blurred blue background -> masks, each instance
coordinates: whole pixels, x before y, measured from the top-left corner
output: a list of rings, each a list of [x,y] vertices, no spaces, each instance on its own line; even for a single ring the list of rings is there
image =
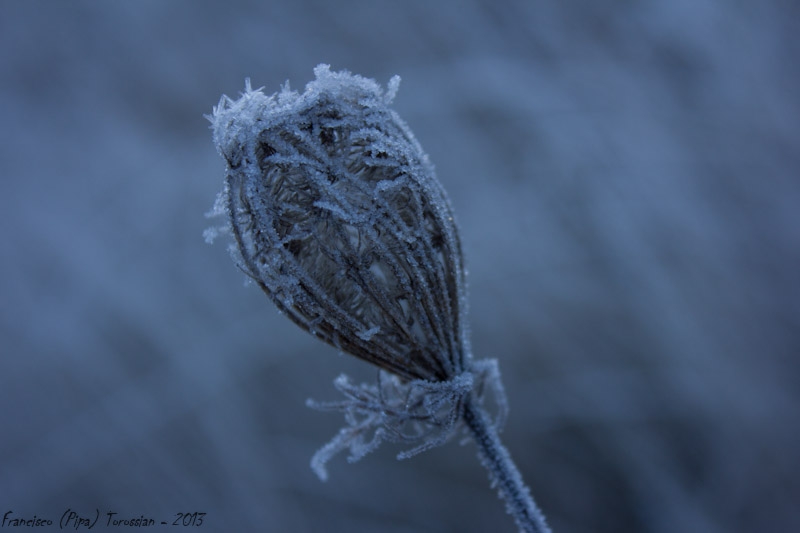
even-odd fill
[[[393,459],[401,448],[389,446],[351,466],[341,457],[331,463],[329,482],[319,482],[308,466],[311,455],[338,431],[341,415],[308,410],[304,399],[338,399],[330,381],[341,372],[372,381],[375,370],[309,337],[289,323],[232,264],[223,245],[204,244],[205,217],[225,176],[204,117],[223,93],[236,97],[248,76],[272,93],[287,79],[300,90],[321,62],[386,82],[396,73],[403,79],[395,105],[431,157],[456,209],[468,260],[474,356],[499,358],[512,410],[503,437],[555,532],[800,532],[800,60],[800,11],[796,2],[662,1],[619,2],[499,1],[231,1],[44,2],[2,0],[0,9],[0,222],[4,237],[0,277],[0,512],[55,517],[68,508],[168,519],[179,512],[206,511],[206,531],[480,532],[514,530],[470,445],[448,444],[405,462]]]

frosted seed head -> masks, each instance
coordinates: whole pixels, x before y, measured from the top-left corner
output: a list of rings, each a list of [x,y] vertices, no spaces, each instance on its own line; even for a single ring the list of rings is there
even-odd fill
[[[237,101],[224,97],[211,115],[214,143],[228,165],[224,197],[240,266],[292,320],[325,341],[403,378],[444,381],[468,369],[464,277],[461,250],[450,204],[427,158],[406,124],[387,106],[396,94],[400,78],[393,77],[386,92],[373,80],[320,65],[302,93],[291,91],[286,83],[280,92],[269,96],[249,86]]]

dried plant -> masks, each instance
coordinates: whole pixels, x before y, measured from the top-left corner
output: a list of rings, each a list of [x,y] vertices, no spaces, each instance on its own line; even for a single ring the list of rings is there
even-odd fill
[[[327,478],[325,463],[336,453],[349,448],[351,461],[357,460],[386,440],[410,443],[415,447],[398,455],[402,459],[439,445],[463,428],[476,441],[481,459],[521,531],[550,531],[498,436],[507,407],[496,360],[472,361],[466,314],[467,305],[462,254],[451,206],[424,152],[405,123],[388,107],[398,90],[399,77],[392,78],[385,92],[375,81],[320,65],[302,94],[287,87],[270,96],[249,86],[237,101],[223,96],[211,117],[214,142],[227,163],[226,184],[215,205],[214,214],[228,217],[225,226],[208,230],[208,240],[221,231],[233,234],[232,252],[239,266],[293,322],[326,342],[380,368],[377,385],[354,385],[343,375],[334,383],[346,400],[309,404],[313,408],[344,411],[347,426],[312,458],[312,467],[322,480]],[[491,390],[498,413],[493,421],[484,408],[485,390]]]

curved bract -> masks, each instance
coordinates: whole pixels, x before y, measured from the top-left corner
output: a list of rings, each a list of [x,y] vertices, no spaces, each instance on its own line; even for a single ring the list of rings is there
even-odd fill
[[[238,101],[223,97],[212,116],[215,145],[228,163],[225,200],[240,265],[292,320],[324,341],[406,379],[446,381],[469,369],[464,272],[459,240],[450,204],[424,152],[405,123],[388,106],[396,92],[400,78],[393,78],[386,93],[375,81],[345,72],[331,72],[326,64],[315,68],[316,77],[301,94],[287,88],[271,96],[249,87]]]

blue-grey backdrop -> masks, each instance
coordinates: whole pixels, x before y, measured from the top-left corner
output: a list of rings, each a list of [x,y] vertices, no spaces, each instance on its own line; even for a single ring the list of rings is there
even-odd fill
[[[404,78],[395,105],[429,153],[456,209],[468,258],[474,355],[499,358],[512,408],[504,438],[556,532],[800,531],[800,115],[800,11],[794,2],[666,1],[615,2],[505,1],[229,1],[47,2],[0,1],[0,386],[0,513],[58,519],[65,510],[172,521],[177,513],[204,512],[206,531],[478,532],[514,530],[469,445],[453,443],[400,463],[391,445],[353,465],[337,458],[325,484],[307,466],[313,452],[338,431],[340,415],[307,410],[305,398],[337,399],[331,380],[341,372],[373,380],[373,369],[314,340],[287,322],[232,264],[223,245],[207,246],[200,235],[224,172],[204,118],[222,93],[237,95],[248,76],[272,93],[286,80],[301,89],[321,61],[385,82],[395,73]]]

